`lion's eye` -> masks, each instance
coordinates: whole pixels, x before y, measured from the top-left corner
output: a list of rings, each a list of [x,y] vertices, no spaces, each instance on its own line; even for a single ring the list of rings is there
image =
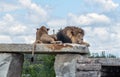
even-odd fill
[[[82,32],[78,32],[81,34],[82,34]]]

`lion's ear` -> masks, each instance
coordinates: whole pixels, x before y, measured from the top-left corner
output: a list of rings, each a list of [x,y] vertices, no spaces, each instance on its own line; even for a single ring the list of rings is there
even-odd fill
[[[47,32],[48,31],[51,29],[47,28]]]
[[[39,30],[39,28],[35,29],[38,30]]]

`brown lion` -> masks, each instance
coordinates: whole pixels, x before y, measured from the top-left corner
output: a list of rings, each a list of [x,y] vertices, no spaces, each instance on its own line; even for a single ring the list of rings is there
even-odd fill
[[[89,44],[83,41],[84,34],[85,34],[83,29],[78,27],[73,26],[69,26],[67,27],[66,27],[58,32],[57,35],[57,39],[63,42],[64,43],[75,43],[83,45],[89,46]]]
[[[52,43],[56,43],[57,38],[53,35],[48,35],[49,28],[47,28],[44,26],[40,27],[42,28],[37,28],[36,37],[36,43],[44,43],[48,44]]]
[[[35,40],[32,52],[32,56],[31,61],[33,61],[34,57],[34,53],[36,46],[37,43],[52,44],[61,43],[61,41],[57,41],[57,39],[56,35],[48,35],[49,28],[46,28],[45,26],[41,26],[43,27],[37,28],[36,35],[36,40]]]

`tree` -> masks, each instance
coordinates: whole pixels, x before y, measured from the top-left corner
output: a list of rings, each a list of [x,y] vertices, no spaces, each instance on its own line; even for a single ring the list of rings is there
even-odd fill
[[[100,54],[96,53],[94,53],[90,54],[90,57],[93,58],[116,58],[116,56],[112,54],[106,54],[105,51],[102,51]]]
[[[32,64],[30,61],[31,55],[25,55],[25,59],[23,67],[22,77],[55,77],[54,66],[55,55],[35,55],[35,60]]]

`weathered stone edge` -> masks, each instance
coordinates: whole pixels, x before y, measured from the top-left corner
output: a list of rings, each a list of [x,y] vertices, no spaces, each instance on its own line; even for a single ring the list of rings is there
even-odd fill
[[[88,47],[82,45],[78,45],[70,44],[71,45],[67,44],[68,45],[60,44],[37,44],[35,49],[35,53],[74,53],[81,54],[85,54],[89,53],[89,51]],[[15,52],[16,54],[16,52],[23,53],[31,53],[32,50],[33,52],[33,44],[0,44],[0,53],[5,53],[3,52],[8,53],[9,53],[13,52],[11,53]]]

